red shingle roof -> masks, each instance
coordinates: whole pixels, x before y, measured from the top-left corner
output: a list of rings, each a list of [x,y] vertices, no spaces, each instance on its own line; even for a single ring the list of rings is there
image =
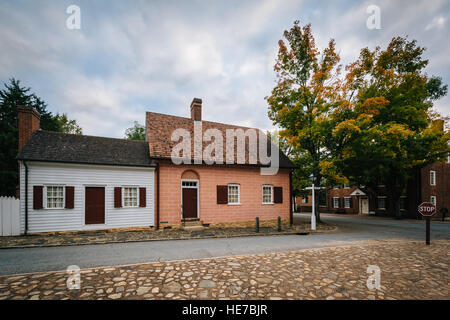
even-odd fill
[[[153,158],[171,159],[172,148],[177,145],[181,141],[171,141],[172,133],[177,129],[181,128],[187,130],[191,136],[191,140],[194,141],[194,121],[188,118],[151,112],[147,112],[146,117],[147,139],[148,139],[150,155]],[[257,140],[260,132],[259,129],[230,125],[216,122],[206,121],[201,121],[202,127],[202,136],[207,129],[216,129],[222,132],[223,140],[223,162],[226,163],[226,130],[230,129],[234,130],[239,129],[245,130],[252,129],[256,131]],[[280,167],[289,168],[293,167],[292,162],[280,151]],[[248,138],[246,138],[245,149],[245,164],[249,164],[249,149]],[[237,163],[237,142],[235,140],[235,144],[234,153],[235,151],[234,163]],[[194,159],[194,143],[191,143],[191,159]],[[207,141],[203,141],[203,146],[202,150],[212,142]],[[264,134],[265,144],[270,143],[270,141]],[[270,155],[270,146],[268,151]]]

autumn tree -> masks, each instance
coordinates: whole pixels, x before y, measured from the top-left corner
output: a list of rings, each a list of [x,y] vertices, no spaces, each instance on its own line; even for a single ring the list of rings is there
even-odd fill
[[[439,77],[428,76],[424,71],[429,61],[423,58],[424,48],[419,47],[416,42],[400,37],[395,37],[383,51],[378,47],[374,50],[362,49],[359,58],[348,66],[342,75],[334,41],[330,40],[327,47],[321,52],[317,49],[309,24],[301,28],[297,21],[292,28],[284,32],[284,40],[279,40],[279,50],[274,69],[277,75],[277,83],[267,100],[269,105],[269,117],[281,128],[280,133],[292,147],[291,152],[293,160],[297,167],[294,172],[294,187],[303,189],[308,183],[311,175],[316,186],[324,186],[352,182],[358,184],[363,184],[375,189],[380,182],[387,186],[391,201],[390,207],[399,215],[399,199],[412,175],[425,165],[443,160],[449,151],[449,132],[444,129],[442,117],[432,110],[433,102],[447,93],[447,88]],[[317,221],[321,220],[316,202]]]
[[[273,89],[270,96],[265,98],[269,105],[269,118],[282,129],[280,133],[291,145],[295,155],[293,161],[299,165],[294,173],[296,188],[301,189],[311,183],[310,174],[316,186],[321,186],[324,180],[347,182],[346,178],[333,171],[328,161],[332,155],[329,144],[333,144],[331,131],[335,125],[330,113],[340,104],[337,93],[341,85],[339,76],[341,69],[339,56],[336,52],[334,40],[330,40],[327,47],[320,52],[316,45],[309,25],[301,27],[297,20],[291,29],[284,32],[284,40],[280,40],[278,54],[274,68],[277,76],[277,84]],[[317,200],[316,205],[316,219],[320,222],[319,204]],[[342,149],[344,145],[335,147]],[[324,170],[324,165],[329,166]]]
[[[428,164],[443,160],[449,151],[448,142],[450,138],[449,132],[444,130],[442,117],[432,110],[433,102],[447,93],[447,86],[443,84],[441,78],[427,75],[424,70],[429,61],[423,58],[424,48],[418,46],[415,40],[410,41],[403,37],[395,37],[383,51],[379,46],[373,50],[363,48],[358,59],[347,67],[345,80],[341,89],[342,97],[346,102],[344,109],[345,118],[334,130],[334,136],[345,136],[352,142],[346,146],[341,158],[335,158],[333,164],[345,176],[376,189],[380,182],[385,185],[391,200],[389,206],[396,216],[400,215],[399,199],[406,186],[407,182],[417,170]]]

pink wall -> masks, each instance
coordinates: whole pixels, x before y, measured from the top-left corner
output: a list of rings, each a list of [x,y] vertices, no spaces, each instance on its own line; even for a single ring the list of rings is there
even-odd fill
[[[199,218],[204,223],[251,221],[258,217],[262,220],[276,219],[279,215],[282,219],[289,219],[289,169],[280,169],[277,175],[271,176],[260,175],[260,169],[255,167],[192,165],[174,165],[170,163],[160,163],[160,219],[161,225],[180,224],[181,220],[181,177],[183,172],[187,170],[193,170],[199,175],[199,201],[200,205]],[[217,204],[217,196],[216,185],[240,184],[240,205]],[[277,204],[262,204],[262,186],[265,184],[283,188],[283,203]]]

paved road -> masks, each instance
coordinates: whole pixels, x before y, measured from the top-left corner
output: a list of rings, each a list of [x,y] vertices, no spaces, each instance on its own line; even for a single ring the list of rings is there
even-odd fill
[[[424,239],[425,227],[423,221],[382,219],[371,217],[364,218],[347,216],[323,215],[323,221],[338,225],[339,231],[333,233],[304,236],[294,235],[282,236],[233,238],[225,239],[208,239],[146,242],[56,247],[42,248],[10,249],[0,249],[0,275],[31,272],[64,270],[69,265],[77,265],[81,268],[150,262],[197,258],[201,258],[292,250],[300,249],[348,245],[362,240],[410,239],[417,240]],[[432,223],[431,229],[432,239],[443,239],[450,240],[450,223]],[[305,215],[296,215],[295,219],[301,220],[310,218]]]

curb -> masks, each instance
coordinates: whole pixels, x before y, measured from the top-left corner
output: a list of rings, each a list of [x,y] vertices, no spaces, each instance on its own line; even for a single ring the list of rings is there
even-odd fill
[[[313,231],[309,230],[301,231],[287,231],[264,233],[253,233],[233,235],[217,235],[207,236],[185,237],[147,239],[123,240],[114,240],[101,242],[85,243],[77,243],[55,244],[22,245],[12,246],[6,246],[0,247],[0,250],[7,249],[24,249],[28,248],[51,247],[78,246],[85,245],[102,245],[109,244],[126,243],[141,242],[160,241],[183,240],[213,239],[228,238],[250,237],[257,236],[266,236],[289,235],[311,235],[325,233],[330,233],[334,232],[338,230],[338,226],[333,226],[333,229],[327,230],[319,230]]]

